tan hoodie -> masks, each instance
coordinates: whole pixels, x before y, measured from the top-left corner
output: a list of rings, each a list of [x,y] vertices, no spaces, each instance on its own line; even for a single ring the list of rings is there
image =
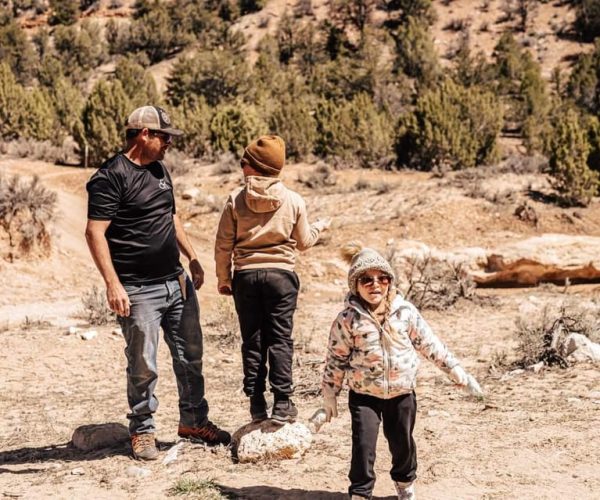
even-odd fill
[[[218,286],[231,286],[232,272],[232,260],[234,270],[262,268],[277,268],[293,271],[296,258],[296,249],[303,250],[311,247],[317,242],[324,225],[319,222],[309,224],[304,200],[299,194],[285,187],[278,177],[248,176],[244,187],[233,192],[228,198],[220,218],[215,245],[215,257]]]

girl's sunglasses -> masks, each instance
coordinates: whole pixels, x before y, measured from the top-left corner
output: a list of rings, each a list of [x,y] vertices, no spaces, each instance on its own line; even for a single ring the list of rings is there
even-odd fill
[[[373,286],[375,282],[377,282],[383,285],[388,285],[391,281],[391,277],[387,275],[382,275],[380,276],[361,276],[358,281],[361,285],[366,286]]]

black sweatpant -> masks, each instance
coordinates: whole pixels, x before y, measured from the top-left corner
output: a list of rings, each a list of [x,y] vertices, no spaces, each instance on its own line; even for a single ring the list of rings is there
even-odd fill
[[[349,494],[370,498],[374,489],[375,479],[374,467],[379,426],[382,420],[384,432],[392,457],[392,466],[390,474],[393,481],[410,482],[416,479],[417,460],[415,443],[412,436],[417,411],[416,396],[413,392],[390,399],[383,399],[350,391],[349,396],[349,406],[352,422],[352,457],[349,477],[351,484],[349,488]]]
[[[293,342],[292,338],[293,316],[296,308],[299,286],[299,278],[295,272],[273,268],[235,271],[232,284],[234,299],[242,336],[242,355],[244,375],[244,391],[247,396],[263,393],[266,388],[266,378],[268,373],[271,390],[277,398],[290,396],[293,392],[292,375]]]

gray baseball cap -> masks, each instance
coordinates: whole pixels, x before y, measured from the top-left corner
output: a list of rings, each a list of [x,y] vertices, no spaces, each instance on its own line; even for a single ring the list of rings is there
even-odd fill
[[[174,136],[180,136],[184,134],[183,131],[172,127],[171,119],[163,108],[148,105],[135,109],[128,117],[126,125],[126,129],[141,129],[145,128],[162,132]]]

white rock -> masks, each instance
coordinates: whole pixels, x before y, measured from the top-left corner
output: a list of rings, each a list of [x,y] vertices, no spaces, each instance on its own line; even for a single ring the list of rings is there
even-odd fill
[[[79,334],[81,339],[86,340],[91,340],[97,336],[97,331],[95,330],[88,330],[84,332],[82,332]]]
[[[71,470],[70,473],[72,475],[84,475],[85,473],[84,469],[80,467],[78,467],[76,468]]]
[[[600,363],[600,344],[592,342],[589,338],[584,335],[576,333],[571,333],[564,341],[560,347],[560,351],[563,356],[566,356],[567,360],[573,362],[584,362],[589,361],[595,363]]]
[[[448,411],[440,410],[430,410],[427,412],[427,416],[432,417],[450,417],[450,413],[446,412]]]
[[[120,327],[116,327],[111,330],[111,334],[117,336],[123,336],[122,330]]]
[[[200,190],[197,188],[189,188],[182,192],[182,199],[187,200],[194,199],[200,194]]]
[[[312,442],[312,434],[308,427],[298,422],[291,424],[279,425],[269,420],[258,423],[250,423],[237,430],[233,436],[233,454],[240,463],[253,462],[258,462],[266,460],[278,460],[298,458],[309,448]]]
[[[126,470],[127,475],[131,477],[135,477],[144,478],[150,476],[151,472],[149,469],[147,469],[131,465]]]
[[[600,399],[600,391],[591,391],[586,397],[589,399],[595,399],[593,400]]]
[[[69,326],[67,332],[68,335],[74,335],[79,333],[80,331],[81,333],[81,328],[74,326]]]
[[[526,370],[532,371],[535,373],[539,373],[544,367],[544,363],[545,362],[541,361],[537,363],[532,365],[527,366]]]
[[[177,444],[170,448],[166,455],[162,461],[163,465],[167,466],[177,460],[179,449],[180,451],[183,447],[185,443],[184,441],[181,441],[177,443]]]

